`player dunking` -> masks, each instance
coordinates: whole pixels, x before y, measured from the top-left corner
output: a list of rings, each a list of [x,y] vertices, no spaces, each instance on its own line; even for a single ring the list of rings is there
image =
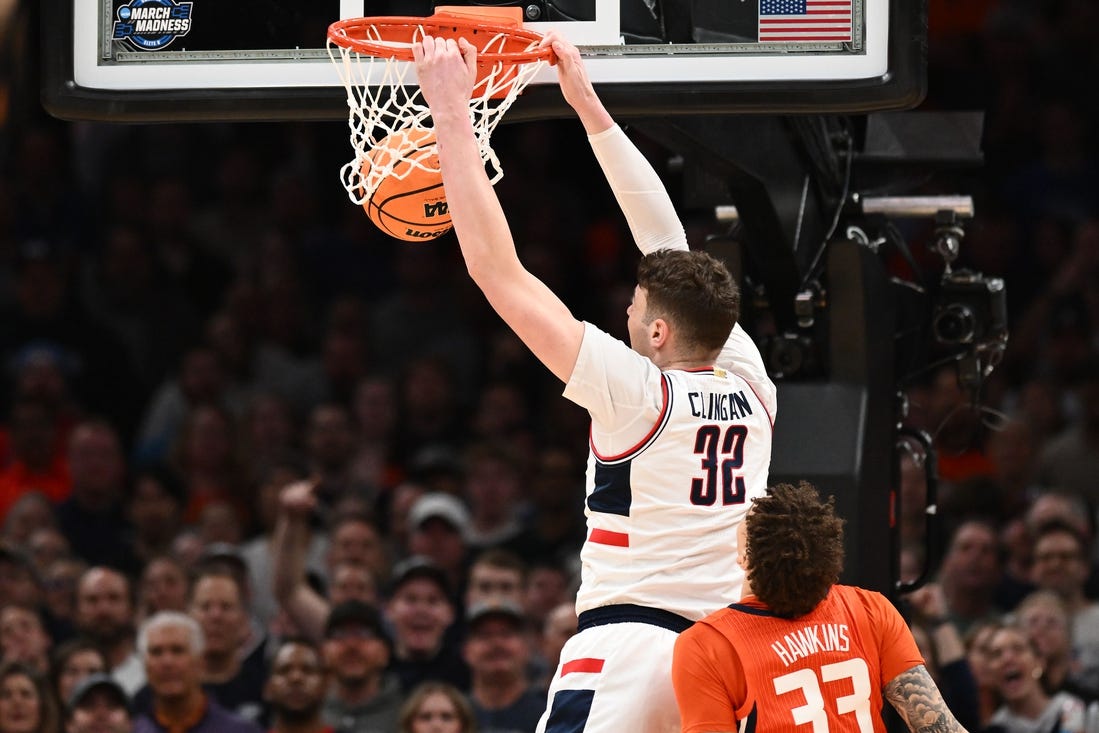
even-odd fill
[[[677,731],[680,725],[669,672],[676,635],[696,620],[738,598],[742,574],[728,550],[752,499],[764,493],[771,449],[775,393],[756,347],[738,325],[739,293],[726,267],[708,254],[688,251],[684,230],[655,171],[619,129],[594,93],[576,48],[550,33],[543,42],[555,50],[561,92],[579,117],[642,253],[634,299],[627,312],[630,348],[589,323],[576,320],[561,300],[521,265],[507,223],[477,151],[467,103],[475,76],[476,51],[467,43],[429,37],[413,46],[420,87],[431,109],[449,208],[467,268],[493,307],[540,360],[566,384],[564,395],[589,411],[592,420],[587,485],[588,538],[582,551],[582,584],[577,597],[579,632],[564,648],[539,731],[605,731],[639,733]]]
[[[745,598],[695,624],[676,641],[673,675],[684,733],[730,733],[738,730],[759,733],[838,733],[885,733],[881,713],[883,696],[896,708],[912,733],[966,733],[945,704],[926,668],[910,631],[896,609],[880,594],[850,586],[836,585],[843,563],[843,521],[834,515],[834,500],[822,503],[816,489],[805,483],[795,486],[779,484],[755,502],[740,530],[738,561],[746,571]]]

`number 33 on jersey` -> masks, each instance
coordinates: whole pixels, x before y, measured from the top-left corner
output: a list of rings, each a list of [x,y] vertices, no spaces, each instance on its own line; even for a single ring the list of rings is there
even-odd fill
[[[821,604],[808,615],[794,620],[778,618],[751,596],[695,625],[677,640],[676,689],[691,699],[680,707],[691,706],[693,720],[707,720],[707,730],[779,733],[885,733],[880,713],[883,702],[881,690],[891,679],[924,662],[901,616],[883,595],[855,587],[835,585]],[[731,709],[736,719],[727,719]]]

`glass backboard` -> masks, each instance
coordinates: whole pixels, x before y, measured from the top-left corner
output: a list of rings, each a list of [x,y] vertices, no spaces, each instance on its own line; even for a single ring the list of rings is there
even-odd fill
[[[582,48],[589,74],[611,112],[620,117],[757,112],[862,112],[913,107],[923,97],[926,20],[925,0],[518,0],[502,4],[522,7],[526,28],[537,31],[556,29]],[[327,25],[336,20],[367,15],[429,15],[434,11],[430,0],[234,0],[44,0],[44,103],[51,113],[64,118],[126,121],[262,119],[337,119],[347,115],[343,90],[325,46]],[[509,120],[548,118],[569,113],[555,85],[555,72],[548,67],[538,76],[509,113]]]

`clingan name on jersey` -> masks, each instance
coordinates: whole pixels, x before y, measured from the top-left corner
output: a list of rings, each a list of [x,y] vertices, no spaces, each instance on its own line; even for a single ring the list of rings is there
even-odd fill
[[[771,647],[787,667],[797,660],[819,652],[847,652],[850,648],[847,624],[817,624],[805,627],[791,634],[784,635],[782,639],[772,643]]]
[[[191,29],[191,11],[193,3],[174,0],[131,0],[117,9],[116,14],[118,19],[113,26],[112,40],[124,41],[141,50],[147,51],[164,49],[177,38],[186,35]]]
[[[714,393],[697,391],[687,392],[692,415],[707,420],[720,420],[724,421],[741,419],[753,413],[751,405],[743,391],[732,393]]]

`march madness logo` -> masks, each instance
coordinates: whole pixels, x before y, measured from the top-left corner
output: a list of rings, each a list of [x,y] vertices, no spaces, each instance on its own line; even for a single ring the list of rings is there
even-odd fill
[[[153,51],[165,48],[179,37],[187,34],[191,28],[191,16],[192,2],[178,2],[174,0],[130,0],[128,3],[117,8],[117,20],[114,24],[112,40],[128,42],[139,50]]]

